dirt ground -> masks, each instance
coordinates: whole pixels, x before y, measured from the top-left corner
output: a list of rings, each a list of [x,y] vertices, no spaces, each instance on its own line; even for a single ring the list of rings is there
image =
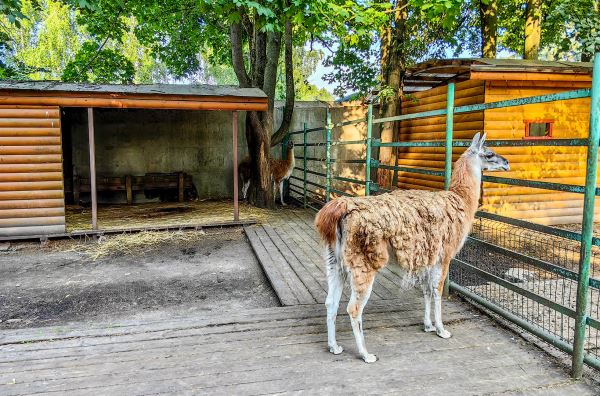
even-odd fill
[[[166,318],[185,315],[200,315],[206,311],[279,306],[279,302],[254,255],[242,230],[188,234],[185,240],[173,240],[163,239],[153,246],[134,247],[125,254],[122,249],[94,260],[86,252],[86,242],[65,241],[50,242],[45,247],[37,243],[11,244],[7,251],[0,251],[0,328],[19,328],[66,324],[70,322],[113,321],[122,318]],[[89,240],[87,244],[98,244]]]

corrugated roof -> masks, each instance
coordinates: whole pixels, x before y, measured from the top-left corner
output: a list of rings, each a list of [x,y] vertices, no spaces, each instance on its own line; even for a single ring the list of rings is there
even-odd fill
[[[208,85],[193,84],[188,85],[180,84],[152,84],[144,85],[94,84],[66,83],[54,81],[0,81],[0,90],[38,91],[51,92],[99,93],[107,94],[128,95],[172,95],[183,96],[240,97],[266,98],[266,94],[261,90],[257,88],[241,88],[234,86]]]
[[[513,72],[578,74],[591,75],[592,69],[592,63],[584,62],[547,61],[514,59],[461,58],[460,58],[453,59],[438,59],[422,62],[408,69],[404,82],[406,92],[426,90],[438,86],[443,85],[449,81],[463,81],[469,79],[471,72]]]

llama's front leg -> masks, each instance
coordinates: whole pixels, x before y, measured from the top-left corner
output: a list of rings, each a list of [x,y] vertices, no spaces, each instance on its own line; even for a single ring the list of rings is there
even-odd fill
[[[353,278],[351,283],[352,287],[352,291],[350,300],[347,309],[348,314],[350,315],[351,323],[357,346],[358,351],[362,358],[367,363],[374,363],[378,358],[373,354],[368,353],[365,344],[363,331],[362,316],[363,310],[370,296],[372,289],[374,277],[374,274],[366,274],[362,273],[361,276],[371,278],[367,280],[360,280],[363,282],[357,286],[356,279]]]
[[[284,180],[282,180],[279,184],[280,198],[282,206],[286,206],[286,204],[284,201]]]
[[[432,323],[431,318],[431,289],[428,284],[423,284],[422,287],[424,298],[424,305],[425,303],[424,312],[424,332],[432,332],[436,330]]]
[[[442,318],[442,311],[441,306],[442,298],[441,294],[438,289],[439,288],[434,288],[433,292],[434,296],[434,315],[436,334],[440,337],[446,339],[451,337],[451,333],[449,331],[445,330],[443,325]]]
[[[328,285],[328,292],[325,304],[327,308],[327,323],[328,343],[329,351],[335,355],[342,353],[343,348],[337,344],[336,337],[336,318],[343,289],[344,277],[340,265],[337,261],[333,249],[328,247],[326,253],[326,265]]]
[[[243,183],[243,190],[242,188],[243,196],[244,201],[247,197],[247,193],[250,185],[250,180],[248,180]]]

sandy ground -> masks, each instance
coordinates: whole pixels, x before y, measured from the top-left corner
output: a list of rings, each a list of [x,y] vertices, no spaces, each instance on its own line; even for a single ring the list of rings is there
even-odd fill
[[[165,318],[184,315],[200,315],[206,311],[269,307],[280,305],[272,289],[241,230],[200,234],[188,240],[164,241],[158,244],[125,254],[120,251],[95,260],[91,259],[79,242],[51,242],[45,246],[35,243],[11,245],[7,251],[0,252],[0,328],[18,328],[65,324],[76,321],[113,320],[141,317]]]

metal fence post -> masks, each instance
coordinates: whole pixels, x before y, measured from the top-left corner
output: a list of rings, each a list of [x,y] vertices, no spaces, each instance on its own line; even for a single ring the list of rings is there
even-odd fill
[[[282,141],[282,154],[281,158],[284,160],[288,159],[287,158],[287,146],[290,139],[290,135],[288,131],[284,137]],[[287,198],[289,195],[289,179],[285,179],[283,183],[284,187],[284,194]],[[293,151],[291,156],[295,155]]]
[[[326,191],[325,198],[326,202],[330,202],[331,188],[331,136],[332,130],[330,109],[327,107],[326,120]]]
[[[446,123],[445,146],[445,159],[444,182],[445,191],[449,189],[452,172],[452,158],[453,126],[455,84],[452,82],[447,85]],[[450,282],[449,275],[450,272],[448,271],[445,278],[443,294],[445,296],[449,296],[449,286]]]
[[[303,204],[304,208],[307,208],[307,125],[305,122],[303,125],[303,145],[304,143],[303,150]]]
[[[589,279],[590,275],[589,270],[591,257],[594,215],[594,207],[598,161],[598,153],[600,133],[600,53],[596,53],[594,57],[592,86],[590,108],[590,118],[586,170],[586,180],[584,198],[584,206],[582,228],[582,235],[579,265],[579,275],[577,291],[575,333],[572,364],[572,377],[577,379],[582,377],[585,348],[585,332],[587,324]]]
[[[371,188],[371,159],[372,143],[373,109],[373,105],[370,101],[368,105],[367,124],[366,149],[365,162],[365,196],[369,196]]]

